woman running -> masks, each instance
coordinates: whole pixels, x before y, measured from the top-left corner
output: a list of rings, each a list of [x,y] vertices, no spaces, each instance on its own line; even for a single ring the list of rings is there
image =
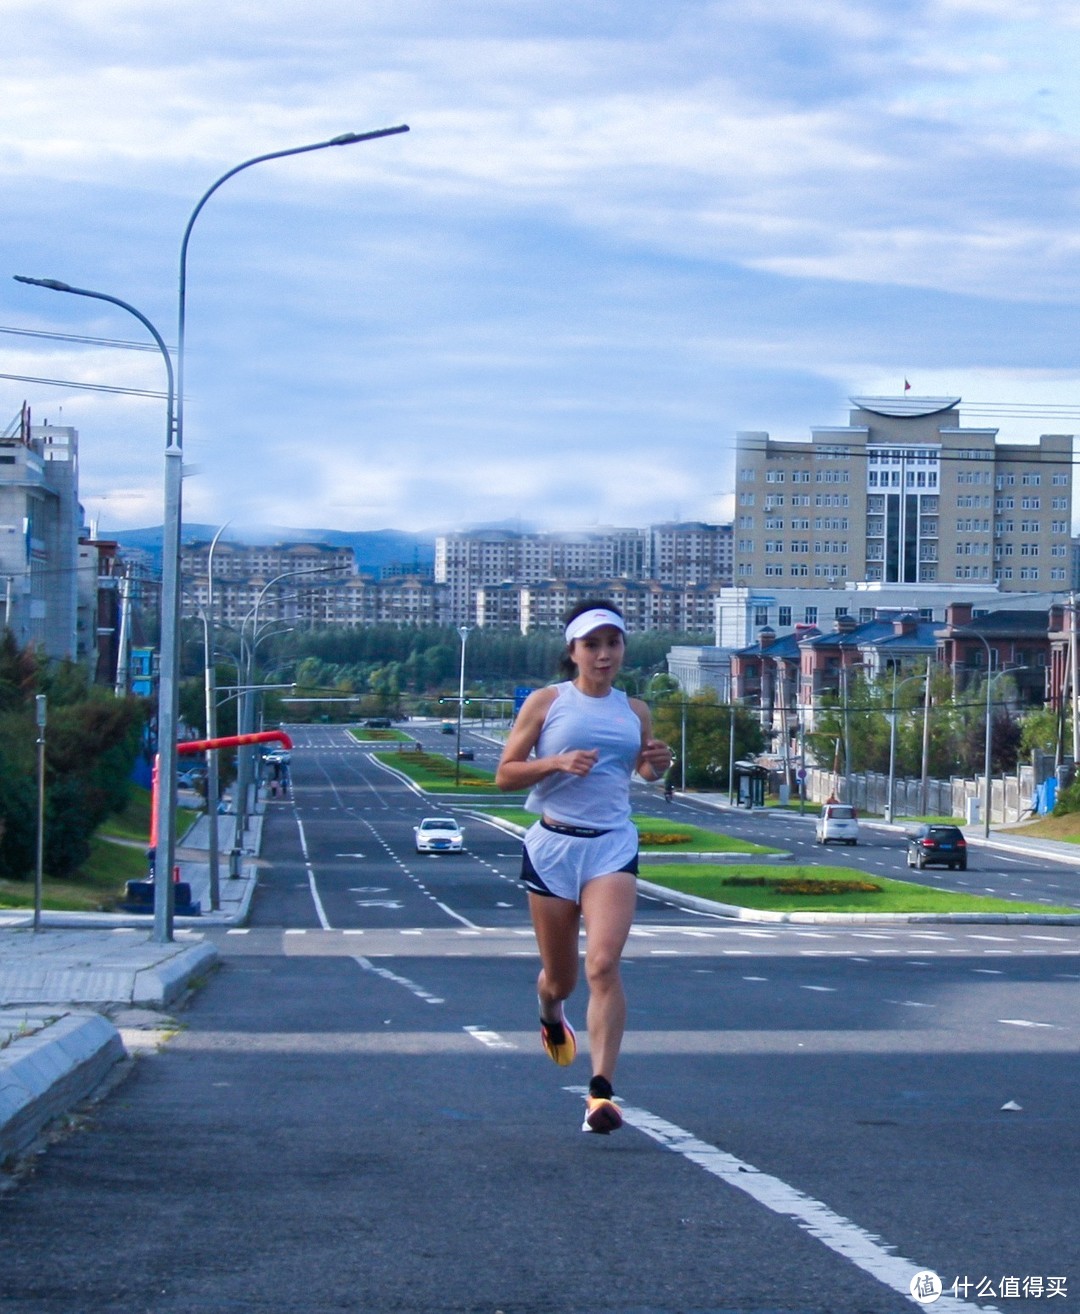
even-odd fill
[[[569,679],[533,692],[524,703],[506,743],[495,778],[501,790],[531,789],[525,806],[541,816],[525,835],[522,871],[541,960],[537,987],[542,1048],[557,1065],[567,1066],[576,1056],[576,1038],[562,1006],[577,984],[579,965],[579,928],[583,918],[586,932],[585,972],[589,990],[587,1018],[593,1073],[589,1086],[583,1130],[604,1134],[622,1126],[612,1084],[625,1026],[626,1006],[619,964],[635,910],[639,839],[631,818],[629,787],[633,772],[650,782],[660,781],[674,757],[666,744],[653,738],[648,706],[613,687],[625,654],[625,621],[617,608],[607,601],[589,601],[571,611],[566,619],[564,670]]]

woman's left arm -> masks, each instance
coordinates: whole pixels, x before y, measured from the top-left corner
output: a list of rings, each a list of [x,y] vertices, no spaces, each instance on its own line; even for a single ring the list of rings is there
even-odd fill
[[[674,762],[674,754],[666,743],[652,737],[651,713],[647,705],[641,700],[631,698],[630,705],[641,723],[642,732],[641,747],[635,766],[636,772],[645,780],[651,782],[659,781]]]

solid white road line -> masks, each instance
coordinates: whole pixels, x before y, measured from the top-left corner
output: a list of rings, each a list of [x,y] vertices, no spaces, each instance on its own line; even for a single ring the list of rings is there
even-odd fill
[[[309,858],[307,841],[302,821],[294,805],[294,816],[298,830],[308,881],[309,888],[320,924],[321,928],[325,930],[333,929],[330,924],[321,901],[316,884],[314,871]]]
[[[913,1300],[910,1288],[914,1276],[930,1267],[895,1254],[887,1244],[817,1200],[728,1153],[698,1139],[689,1132],[649,1112],[620,1102],[619,1107],[625,1122],[760,1203],[775,1213],[793,1219],[800,1227],[836,1253],[900,1295]],[[1002,1314],[995,1306],[972,1303],[943,1293],[933,1304],[934,1313],[959,1314],[983,1310],[983,1314]],[[565,1087],[579,1096],[587,1093],[585,1087]]]

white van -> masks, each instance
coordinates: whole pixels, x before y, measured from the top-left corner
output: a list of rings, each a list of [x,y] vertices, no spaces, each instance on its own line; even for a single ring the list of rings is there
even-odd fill
[[[843,842],[852,845],[857,845],[859,834],[859,826],[855,809],[852,805],[837,803],[826,803],[823,807],[816,825],[816,841],[824,845],[831,841]]]

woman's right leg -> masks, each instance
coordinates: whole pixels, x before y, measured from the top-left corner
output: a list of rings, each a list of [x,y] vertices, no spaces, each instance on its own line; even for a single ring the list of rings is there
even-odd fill
[[[542,1020],[555,1022],[563,1019],[562,1004],[572,993],[577,983],[580,963],[579,936],[581,913],[579,905],[571,900],[536,894],[529,891],[529,906],[541,962],[537,985]]]

